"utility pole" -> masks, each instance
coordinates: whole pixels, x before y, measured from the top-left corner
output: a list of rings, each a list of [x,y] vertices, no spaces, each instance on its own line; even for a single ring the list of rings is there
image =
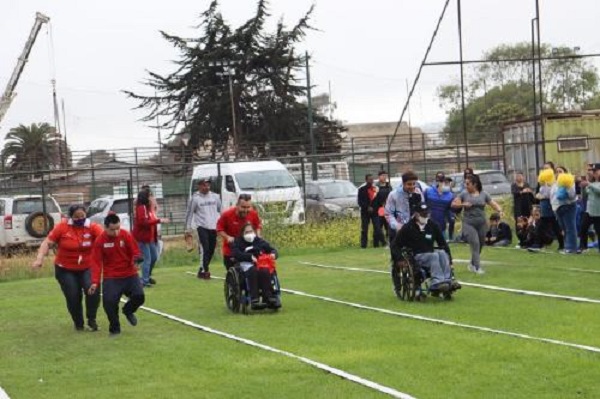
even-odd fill
[[[232,77],[235,73],[234,66],[240,63],[237,61],[221,60],[223,61],[211,61],[206,64],[210,67],[223,67],[223,72],[217,72],[217,75],[222,76],[227,76],[228,80],[230,99],[232,119],[232,133],[234,152],[234,157],[237,158],[239,152],[238,147],[239,143],[236,125],[236,121],[235,104],[233,88],[233,81]],[[228,150],[226,148],[226,153]]]
[[[537,39],[538,65],[539,94],[540,116],[540,128],[542,144],[543,154],[543,159],[545,163],[545,130],[543,121],[544,109],[543,83],[542,74],[542,62],[540,26],[540,17],[539,0],[536,0],[536,13]]]
[[[62,114],[63,118],[63,123],[62,128],[63,126],[64,140],[64,144],[66,156],[66,166],[68,169],[69,165],[69,152],[67,138],[67,130],[66,119],[65,104],[64,99],[61,99]]]
[[[464,72],[463,51],[462,28],[462,19],[461,0],[457,0],[458,24],[459,48],[460,65],[461,85],[461,96],[462,116],[462,120],[463,138],[465,149],[465,157],[466,167],[470,166],[469,165],[469,157],[468,142],[466,122],[466,117],[464,89]]]
[[[313,122],[313,114],[311,92],[310,76],[309,57],[308,52],[305,53],[306,67],[307,93],[308,117],[309,133],[311,148],[311,158],[312,180],[318,180],[317,166],[316,157],[316,148],[314,135]]]

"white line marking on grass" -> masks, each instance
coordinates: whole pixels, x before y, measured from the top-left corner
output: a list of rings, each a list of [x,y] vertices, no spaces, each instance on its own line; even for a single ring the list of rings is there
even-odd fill
[[[205,326],[197,324],[193,322],[143,305],[141,309],[168,319],[199,330],[225,338],[254,347],[295,359],[314,367],[366,387],[391,396],[396,398],[407,399],[416,399],[412,396],[398,391],[394,389],[366,379],[347,372],[310,359],[251,340]]]
[[[592,346],[584,345],[558,340],[547,338],[537,337],[526,334],[512,332],[485,327],[432,318],[424,316],[400,312],[382,308],[378,308],[360,304],[312,294],[300,291],[282,288],[281,291],[292,294],[311,298],[352,307],[364,310],[368,310],[376,312],[422,321],[432,322],[433,323],[479,331],[508,336],[529,340],[573,348],[591,352],[600,353],[600,348]],[[186,274],[194,275],[194,273],[188,271]],[[221,277],[214,277],[220,279],[224,279]]]
[[[3,387],[0,387],[0,399],[10,399],[10,398],[6,392],[1,388]]]
[[[596,299],[581,297],[570,296],[534,291],[501,287],[497,286],[488,285],[464,282],[460,281],[461,285],[466,286],[504,292],[515,293],[525,295],[551,298],[571,301],[576,302],[600,304],[600,300]],[[389,272],[379,270],[339,266],[327,265],[309,262],[298,261],[298,263],[309,266],[332,269],[353,271],[373,273],[389,274]]]
[[[600,270],[593,270],[577,268],[569,268],[563,269],[561,268],[560,270],[572,271],[588,273],[600,273]]]

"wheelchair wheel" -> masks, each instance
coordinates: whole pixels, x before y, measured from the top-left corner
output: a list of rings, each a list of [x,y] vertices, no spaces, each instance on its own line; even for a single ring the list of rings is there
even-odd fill
[[[239,274],[235,268],[231,266],[227,272],[224,284],[224,293],[226,305],[228,309],[235,313],[239,313],[243,303],[242,292],[240,282],[240,278]],[[245,307],[244,305],[242,311]]]
[[[396,265],[392,268],[392,278],[394,285],[394,290],[398,298],[402,300],[413,301],[415,298],[418,286],[411,263],[406,263],[404,266]]]

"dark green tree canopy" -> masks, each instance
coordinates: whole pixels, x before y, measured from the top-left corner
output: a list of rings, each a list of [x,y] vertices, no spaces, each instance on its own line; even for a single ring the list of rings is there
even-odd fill
[[[494,61],[511,59],[525,61],[496,62],[481,64],[472,69],[467,79],[470,83],[465,86],[466,118],[468,141],[478,143],[496,139],[503,124],[512,120],[533,117],[533,73],[531,61],[531,43],[518,43],[500,45],[484,53],[484,59]],[[597,69],[583,58],[562,58],[542,62],[542,79],[544,112],[555,112],[594,108],[599,102],[599,79]],[[452,143],[462,142],[462,115],[459,84],[454,83],[438,87],[438,96],[442,105],[448,112],[445,130],[446,137]],[[570,56],[575,55],[575,50],[567,47],[554,47],[544,43],[541,47],[542,59],[553,55]]]
[[[175,61],[176,70],[165,76],[151,72],[145,83],[154,93],[148,96],[125,91],[129,97],[138,100],[138,108],[149,110],[143,121],[160,120],[160,127],[169,131],[172,138],[179,136],[191,152],[208,148],[212,159],[226,157],[232,151],[236,156],[279,155],[296,154],[308,141],[307,108],[301,100],[307,91],[297,75],[304,77],[305,57],[294,48],[301,42],[311,27],[309,23],[313,7],[292,28],[287,28],[281,19],[273,32],[266,31],[265,24],[269,16],[267,0],[259,0],[255,15],[239,27],[233,28],[223,19],[216,0],[201,15],[197,38],[185,38],[161,32],[162,36],[177,48],[181,56]],[[314,128],[319,152],[337,152],[340,144],[339,132],[344,128],[336,121],[329,121],[325,115],[316,115]]]

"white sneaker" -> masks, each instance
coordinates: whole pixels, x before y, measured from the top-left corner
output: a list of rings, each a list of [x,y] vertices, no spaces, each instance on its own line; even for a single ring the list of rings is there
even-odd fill
[[[468,270],[472,272],[477,273],[477,269],[473,264],[469,264],[468,266]]]
[[[520,245],[516,245],[515,247],[516,249],[520,249],[522,247]]]
[[[476,269],[475,273],[479,275],[481,275],[485,274],[485,272],[481,267],[477,269]]]

